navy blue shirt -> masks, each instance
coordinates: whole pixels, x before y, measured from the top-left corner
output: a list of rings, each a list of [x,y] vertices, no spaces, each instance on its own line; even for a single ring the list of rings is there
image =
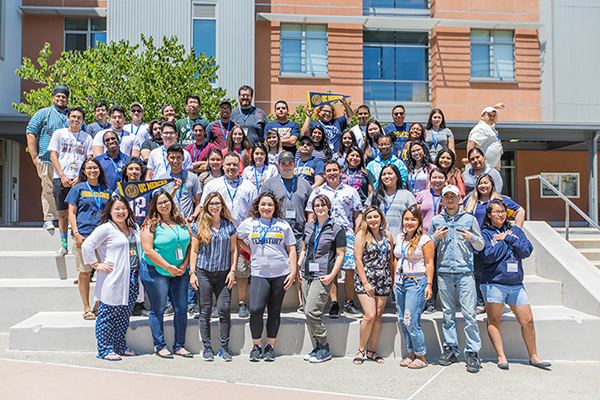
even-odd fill
[[[275,120],[270,122],[266,124],[265,129],[265,135],[270,129],[274,129],[279,133],[280,138],[288,135],[295,136],[298,140],[300,133],[300,128],[299,124],[293,121],[287,121],[284,125]],[[283,150],[292,152],[292,154],[296,154],[296,145],[292,146],[283,146]]]
[[[304,163],[303,161],[299,160],[296,162],[296,166],[294,172],[296,176],[306,179],[312,186],[315,182],[315,176],[324,173],[324,162],[321,160],[311,156],[311,158]]]
[[[309,129],[316,125],[321,125],[325,129],[327,137],[329,143],[333,153],[338,152],[339,144],[341,140],[342,133],[347,126],[347,120],[345,114],[336,119],[331,121],[328,123],[324,123],[320,121],[310,123]]]
[[[108,184],[112,191],[118,189],[118,182],[122,181],[121,170],[125,163],[128,157],[125,153],[119,152],[117,158],[113,159],[106,153],[100,155],[95,158],[100,162],[100,163],[105,173]]]
[[[77,230],[82,237],[88,237],[99,224],[102,211],[106,205],[112,192],[108,186],[103,184],[98,186],[88,185],[88,182],[81,182],[72,187],[67,196],[66,203],[76,206],[77,208],[76,218],[77,222]]]

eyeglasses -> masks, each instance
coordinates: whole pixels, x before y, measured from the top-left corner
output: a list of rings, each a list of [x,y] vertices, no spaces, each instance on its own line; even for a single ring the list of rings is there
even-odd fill
[[[403,112],[397,112],[392,115],[396,116],[403,116],[406,114]]]
[[[239,97],[242,98],[252,98],[252,95],[248,94],[240,94]]]
[[[214,203],[209,203],[208,206],[211,207],[221,207],[222,205],[222,203],[221,202],[218,202]]]
[[[141,113],[144,111],[140,109],[131,109],[133,110],[129,110],[133,113]]]
[[[163,207],[164,206],[169,205],[171,204],[170,200],[163,200],[165,201],[157,202],[157,206]]]
[[[112,141],[117,141],[119,140],[115,137],[109,137],[104,139],[104,143],[108,143]]]
[[[494,215],[499,216],[506,215],[507,213],[506,209],[505,211],[492,211],[491,214]]]
[[[160,133],[164,136],[165,135],[174,135],[177,133],[174,131],[164,131]]]

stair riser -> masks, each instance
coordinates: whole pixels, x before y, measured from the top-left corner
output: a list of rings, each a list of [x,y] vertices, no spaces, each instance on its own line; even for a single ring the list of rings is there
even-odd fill
[[[75,265],[75,259],[73,255],[68,255],[62,258],[56,258],[52,255],[45,253],[40,253],[32,252],[19,255],[14,253],[7,255],[0,255],[0,279],[48,279],[52,278],[65,279],[75,279],[78,275]]]
[[[600,239],[588,239],[584,240],[572,239],[568,241],[571,245],[577,249],[600,249]]]
[[[593,263],[597,263],[600,262],[600,251],[596,252],[582,252],[582,253],[587,259]]]
[[[50,235],[46,230],[31,228],[6,228],[0,230],[0,243],[2,243],[2,250],[7,251],[57,251],[61,244],[59,229],[55,229],[54,234]],[[69,248],[72,249],[73,242],[69,231]]]
[[[525,281],[524,284],[531,306],[546,305],[563,305],[562,288],[562,284],[557,281],[549,281],[537,282]]]

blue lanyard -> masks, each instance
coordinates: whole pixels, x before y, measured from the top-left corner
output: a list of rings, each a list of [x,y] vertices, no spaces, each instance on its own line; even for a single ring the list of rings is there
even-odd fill
[[[145,124],[144,123],[140,123],[137,127],[135,134],[133,132],[133,126],[134,126],[133,122],[129,125],[131,125],[131,129],[130,133],[135,136],[137,136],[138,133],[141,126]]]
[[[266,236],[271,227],[274,218],[271,218],[271,219],[267,228],[264,232],[260,238],[260,242],[263,246],[266,238]],[[262,223],[259,218],[259,228]]]
[[[162,151],[163,157],[165,168],[165,170],[170,172],[170,165],[167,160],[166,157],[166,151],[163,144]]]
[[[436,197],[434,194],[433,189],[430,189],[431,194],[432,196],[434,207],[434,216],[437,215],[438,211],[438,206],[439,202],[441,199],[441,194],[436,201]]]
[[[415,174],[414,171],[408,176],[409,183],[411,190],[412,191],[414,195],[414,187],[418,178],[419,173],[422,171],[424,166],[421,166],[417,171]]]
[[[238,179],[238,182],[235,188],[235,190],[233,196],[232,196],[230,191],[229,188],[229,184],[227,183],[227,179],[225,179],[225,185],[232,203],[232,207],[233,206],[234,200],[240,185],[240,181]],[[212,172],[211,173],[212,175]]]
[[[380,250],[381,257],[383,262],[385,263],[385,259],[387,254],[388,254],[388,243],[383,233],[381,234],[382,238],[382,241],[383,245],[378,242],[375,236],[371,230],[371,233]],[[385,245],[385,249],[384,251],[384,247]]]
[[[205,147],[207,143],[206,139],[199,151],[196,152],[197,146],[194,142],[194,144],[192,148],[193,155],[194,157],[193,161],[195,162],[199,161],[198,158],[200,155],[204,147]]]
[[[313,259],[315,256],[315,254],[317,250],[318,243],[318,239],[323,230],[324,227],[326,226],[330,219],[328,218],[326,222],[322,225],[321,229],[319,229],[318,222],[318,220],[315,220],[315,236],[313,248]]]
[[[355,179],[356,174],[358,173],[358,169],[356,169],[353,175],[350,183],[348,184],[351,186],[353,186],[353,183]]]
[[[511,260],[515,259],[514,258],[514,254],[512,246],[508,243],[509,242],[504,241],[509,248],[511,255]],[[504,231],[501,231],[496,228],[494,228],[495,230],[498,234],[502,233],[506,231],[506,227],[504,225],[503,230]]]
[[[96,122],[100,129],[98,130],[103,130],[107,128],[105,127],[109,125],[109,122],[108,121],[103,125],[102,126],[98,123],[100,122]]]
[[[53,110],[61,120],[63,123],[63,127],[67,127],[68,126],[67,117],[63,114],[58,112],[54,106],[53,105]]]
[[[490,126],[491,128],[494,132],[498,141],[500,142],[501,141],[498,134],[497,130],[492,126]]]
[[[304,175],[303,170],[304,172],[304,168],[314,157],[315,156],[311,156],[306,162],[302,162],[301,160],[298,160],[298,167],[296,167],[300,169],[300,174]],[[295,175],[298,175],[296,172]]]
[[[472,168],[470,171],[471,176],[472,174],[473,186],[473,190],[476,190],[476,186],[475,188],[477,178],[480,176],[485,174],[487,170],[487,165],[485,165],[484,170],[481,175],[480,175],[476,177],[474,174],[474,170]]]
[[[384,207],[384,215],[387,215],[387,212],[393,203],[397,194],[399,190],[397,189],[392,199],[387,206]]]
[[[402,270],[405,257],[406,250],[407,250],[410,243],[411,242],[407,243],[406,247],[404,247],[404,243],[406,238],[406,232],[400,244],[401,255],[401,259],[400,266],[399,270]]]
[[[287,191],[287,187],[284,181],[280,174],[279,178],[280,176],[281,181],[286,192],[286,194],[288,198],[290,201],[291,203],[296,183],[297,178],[295,175],[292,179],[292,188],[291,192],[289,192]]]
[[[221,120],[219,120],[219,123],[224,137],[227,142],[230,126],[231,121],[228,121],[227,124],[227,130],[225,130]],[[245,123],[245,118],[244,121]]]
[[[87,186],[89,189],[91,193],[95,203],[97,207],[99,212],[101,212],[102,211],[100,193],[100,184],[98,187],[98,196],[96,197],[92,188],[88,181],[86,181]]]
[[[399,135],[400,137],[400,146],[401,148],[404,147],[405,141],[404,133],[405,131],[406,123],[403,123],[402,128],[401,134]],[[393,123],[392,125],[394,129],[394,132],[396,133],[400,132],[397,129],[395,124]],[[397,137],[399,136],[397,135],[396,135]]]
[[[183,178],[183,171],[180,173],[182,182],[177,196],[177,202],[180,203],[181,196],[182,194],[182,190],[184,185]],[[170,174],[173,179],[175,178],[172,172],[170,172]]]
[[[265,165],[263,165],[260,177],[260,181],[258,178],[257,169],[258,169],[255,165],[254,169],[255,179],[258,192],[260,192],[260,189],[264,172],[265,168]]]
[[[117,165],[112,158],[113,157],[108,156],[109,159],[113,165],[116,171],[119,176],[120,180],[123,178],[119,168],[118,169]]]
[[[434,145],[432,149],[435,150],[436,150],[438,145],[440,132],[441,131],[441,127],[439,128],[438,129],[437,136],[433,134],[433,129],[432,132],[432,140]]]
[[[239,108],[238,109],[243,119],[244,127],[246,121],[252,112],[254,108],[252,105],[249,112],[244,118],[244,115],[241,109],[241,107]]]

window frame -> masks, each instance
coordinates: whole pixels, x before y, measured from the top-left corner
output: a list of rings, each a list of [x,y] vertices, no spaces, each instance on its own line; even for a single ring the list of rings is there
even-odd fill
[[[209,1],[194,1],[191,5],[192,8],[191,13],[192,18],[191,29],[191,46],[195,51],[194,44],[194,20],[213,21],[215,22],[214,44],[215,48],[215,52],[214,56],[216,61],[219,50],[218,47],[218,37],[219,25],[217,17],[217,9],[218,3]],[[213,13],[212,17],[196,17],[194,14],[194,6],[208,6],[213,7]],[[208,54],[207,57],[211,57]]]
[[[471,65],[470,72],[470,81],[486,81],[509,82],[516,82],[516,72],[515,68],[516,64],[515,55],[515,29],[480,29],[472,28],[470,31],[470,61]],[[494,55],[494,49],[495,45],[512,45],[512,77],[505,77],[495,76]],[[478,45],[489,46],[489,52],[488,57],[490,76],[473,76],[473,47]],[[512,42],[495,42],[494,37],[494,32],[512,32]],[[473,43],[472,36],[473,31],[485,31],[489,32],[489,41],[485,42],[484,41],[474,42]]]
[[[281,23],[280,26],[280,41],[279,39],[280,50],[279,77],[285,77],[318,78],[329,78],[329,56],[328,41],[329,37],[328,32],[329,24],[299,23]],[[325,42],[326,73],[315,73],[306,71],[307,60],[306,55],[306,42],[307,38],[310,40],[318,40]],[[282,60],[284,56],[283,53],[283,40],[300,40],[300,59],[301,71],[283,71],[282,68],[283,63]],[[325,26],[325,38],[315,38],[307,37],[306,32],[306,26]],[[288,36],[284,37],[281,33],[285,25],[292,25],[301,26],[301,36]]]
[[[5,42],[6,34],[5,36],[6,28],[6,0],[0,0],[0,60],[5,61]]]
[[[78,50],[66,50],[67,44],[66,36],[69,34],[73,35],[74,34],[81,35],[85,34],[86,38],[86,43],[87,47],[84,51],[90,48],[95,48],[95,42],[93,43],[91,42],[93,34],[103,33],[107,36],[107,28],[103,31],[96,31],[92,30],[92,18],[105,19],[108,23],[107,18],[99,17],[88,17],[68,16],[63,17],[63,51],[80,51]],[[67,18],[80,19],[85,19],[87,23],[87,27],[85,31],[83,30],[67,30],[65,25]]]

